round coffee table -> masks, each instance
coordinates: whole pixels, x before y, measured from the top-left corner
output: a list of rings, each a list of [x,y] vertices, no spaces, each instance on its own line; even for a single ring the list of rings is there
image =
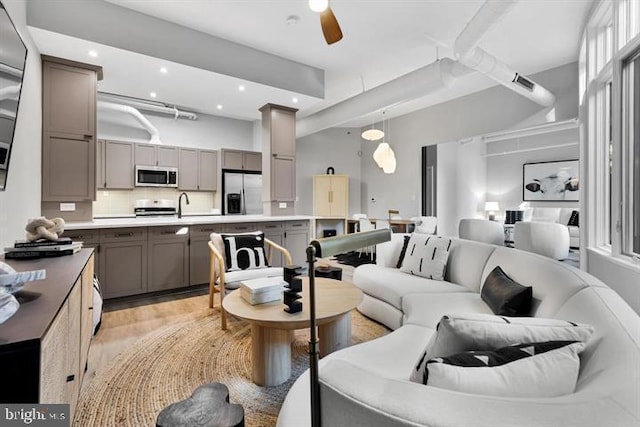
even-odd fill
[[[301,292],[303,308],[301,312],[290,314],[283,310],[284,306],[281,300],[255,305],[251,305],[242,298],[239,290],[233,291],[223,299],[223,308],[232,315],[250,322],[252,334],[252,378],[255,383],[262,386],[274,386],[284,383],[291,375],[291,343],[293,339],[293,330],[308,328],[310,323],[309,306],[309,288],[308,279],[306,276],[303,280],[303,291]],[[351,283],[325,278],[316,278],[316,313],[321,357],[332,352],[351,345],[351,312],[363,299],[363,292]]]

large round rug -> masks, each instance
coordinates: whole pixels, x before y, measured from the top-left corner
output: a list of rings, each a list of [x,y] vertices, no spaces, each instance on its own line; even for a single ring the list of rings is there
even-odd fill
[[[241,403],[245,409],[245,426],[273,426],[287,392],[297,377],[308,368],[307,350],[309,337],[308,330],[296,330],[292,353],[292,377],[282,385],[274,387],[260,387],[251,382],[251,338],[250,327],[246,322],[232,321],[227,331],[221,331],[218,311],[206,311],[189,321],[167,327],[140,340],[131,348],[119,355],[104,369],[98,372],[81,394],[74,417],[74,426],[154,426],[158,412],[169,404],[189,397],[194,389],[206,383],[217,382],[225,384],[230,390],[230,403]],[[352,331],[354,343],[364,342],[386,334],[386,328],[366,318],[354,310],[352,316]]]

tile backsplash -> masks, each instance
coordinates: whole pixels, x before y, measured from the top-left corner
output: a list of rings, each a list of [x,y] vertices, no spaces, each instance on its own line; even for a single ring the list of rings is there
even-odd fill
[[[168,188],[136,188],[132,190],[98,190],[96,200],[93,204],[93,216],[106,215],[122,215],[133,214],[135,201],[141,199],[148,199],[153,200],[168,199],[177,202],[180,191]],[[215,205],[215,192],[193,192],[187,192],[190,202],[188,206],[183,199],[183,213],[211,213]]]

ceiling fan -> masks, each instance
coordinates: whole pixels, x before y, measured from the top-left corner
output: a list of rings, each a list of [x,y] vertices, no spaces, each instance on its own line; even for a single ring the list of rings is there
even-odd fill
[[[320,18],[321,26],[326,42],[330,45],[339,41],[343,38],[343,35],[337,19],[334,14],[329,5],[329,0],[309,0],[309,6],[311,10],[320,14]]]

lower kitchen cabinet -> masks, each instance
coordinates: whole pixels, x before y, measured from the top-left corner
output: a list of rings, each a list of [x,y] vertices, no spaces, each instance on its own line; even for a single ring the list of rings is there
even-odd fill
[[[263,231],[266,239],[268,239],[281,246],[284,246],[284,226],[282,222],[271,222],[267,223],[261,224],[261,231]],[[273,267],[278,267],[283,266],[285,262],[283,258],[284,258],[281,252],[274,249],[271,249],[271,255],[269,261],[269,265]],[[269,250],[268,246],[265,245],[265,250]]]
[[[222,232],[222,225],[195,225],[191,227],[190,234],[189,257],[189,285],[197,285],[209,282],[210,266],[210,256],[208,243],[210,239],[209,235],[213,232],[219,233]]]
[[[101,281],[100,262],[99,252],[100,238],[100,233],[98,229],[85,229],[81,230],[65,230],[62,237],[70,237],[75,242],[82,242],[84,248],[92,248],[96,251],[93,260],[94,266],[93,271]]]
[[[284,245],[290,253],[294,265],[305,266],[307,261],[306,250],[310,242],[309,233],[309,221],[285,221],[284,241]]]
[[[103,297],[110,298],[138,294],[147,292],[147,229],[141,227],[125,229],[102,229],[100,235],[100,264],[101,274],[100,279]]]
[[[188,231],[182,234],[179,233],[186,227],[180,226],[163,226],[161,227],[150,227],[148,233],[149,238],[148,245],[148,282],[147,291],[154,291],[165,290],[188,286],[189,280],[189,249],[188,242],[189,238]]]

